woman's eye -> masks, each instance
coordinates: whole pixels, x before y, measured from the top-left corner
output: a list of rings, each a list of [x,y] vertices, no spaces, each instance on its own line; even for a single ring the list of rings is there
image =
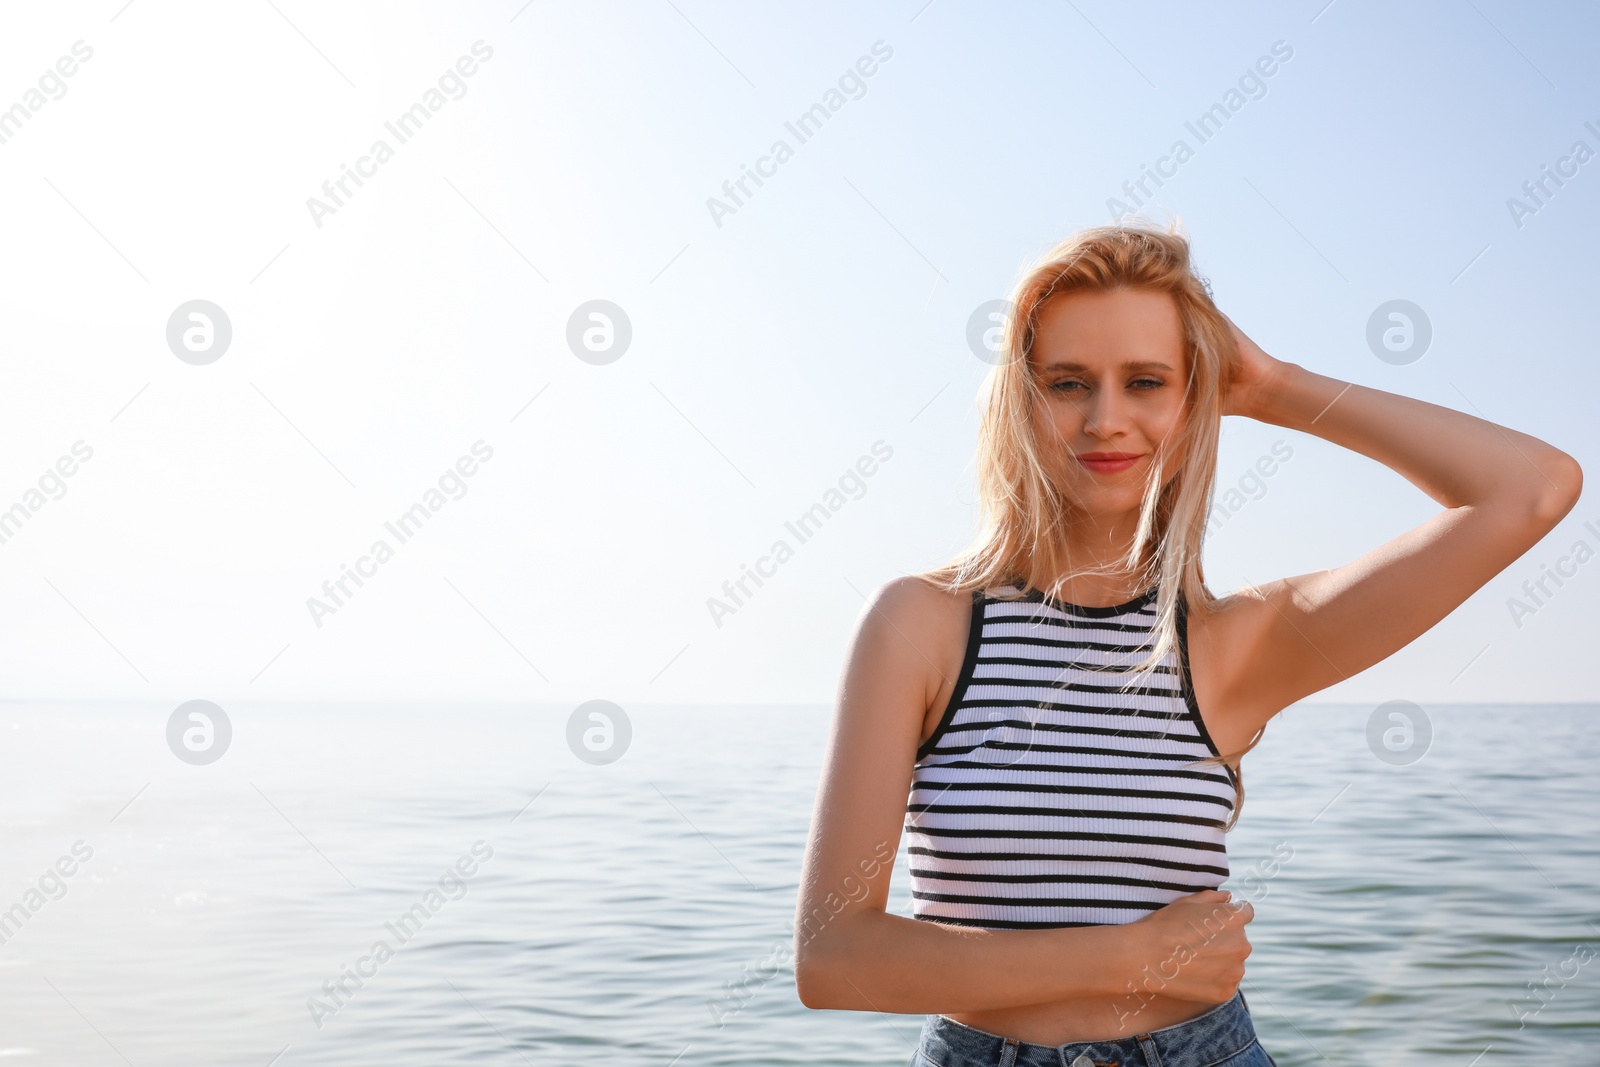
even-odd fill
[[[1142,387],[1140,391],[1146,391],[1163,386],[1164,382],[1158,379],[1146,379],[1135,380],[1132,385]],[[1051,389],[1060,392],[1069,392],[1073,386],[1080,386],[1085,384],[1077,380],[1063,380],[1052,384]]]

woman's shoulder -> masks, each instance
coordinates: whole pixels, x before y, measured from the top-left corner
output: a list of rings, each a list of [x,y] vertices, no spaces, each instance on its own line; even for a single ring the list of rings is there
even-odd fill
[[[961,649],[965,646],[974,594],[971,590],[953,590],[927,574],[908,574],[889,579],[876,589],[868,604],[868,616],[910,642],[927,660],[940,665],[948,657],[936,654]]]
[[[877,588],[871,602],[873,606],[895,621],[916,625],[921,621],[938,626],[964,622],[974,600],[974,592],[970,590],[953,590],[927,573],[914,573],[899,576],[886,581]]]
[[[923,710],[943,705],[961,668],[968,641],[974,598],[973,591],[953,590],[926,574],[909,574],[890,579],[879,586],[870,600],[861,626],[876,633],[877,639],[867,642],[901,670],[916,676]],[[930,728],[925,721],[921,733],[925,737]]]

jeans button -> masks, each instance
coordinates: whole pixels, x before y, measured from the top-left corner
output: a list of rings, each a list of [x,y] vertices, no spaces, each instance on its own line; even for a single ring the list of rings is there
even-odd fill
[[[1070,1067],[1095,1067],[1094,1061],[1085,1052],[1080,1054],[1071,1062]]]

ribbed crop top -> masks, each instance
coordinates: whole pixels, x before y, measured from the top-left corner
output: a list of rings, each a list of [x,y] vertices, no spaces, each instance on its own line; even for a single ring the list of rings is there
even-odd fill
[[[1157,589],[1124,604],[1100,608],[1076,606],[1028,589],[997,588],[1000,598],[974,592],[968,644],[949,704],[933,734],[918,748],[905,825],[915,919],[1001,930],[1129,923],[1187,893],[1216,888],[1228,875],[1224,826],[1234,807],[1234,773],[1226,766],[1191,767],[1194,761],[1218,754],[1196,707],[1189,675],[1186,604],[1178,601],[1178,648],[1166,654],[1143,686],[1124,695],[1117,691],[1151,647]]]

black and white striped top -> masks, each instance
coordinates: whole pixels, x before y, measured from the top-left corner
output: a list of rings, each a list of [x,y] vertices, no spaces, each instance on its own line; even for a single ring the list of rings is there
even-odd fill
[[[1192,762],[1218,753],[1197,710],[1190,684],[1185,603],[1178,603],[1179,648],[1167,654],[1141,688],[1124,695],[1117,691],[1151,647],[1156,589],[1127,603],[1103,608],[1077,607],[1031,589],[1022,599],[1001,599],[975,592],[967,651],[948,706],[934,733],[918,750],[905,824],[915,919],[987,928],[1039,928],[1129,923],[1185,894],[1216,887],[1228,877],[1224,826],[1234,807],[1234,774],[1224,766],[1191,767]],[[994,592],[1010,596],[1020,590],[1010,585]]]

